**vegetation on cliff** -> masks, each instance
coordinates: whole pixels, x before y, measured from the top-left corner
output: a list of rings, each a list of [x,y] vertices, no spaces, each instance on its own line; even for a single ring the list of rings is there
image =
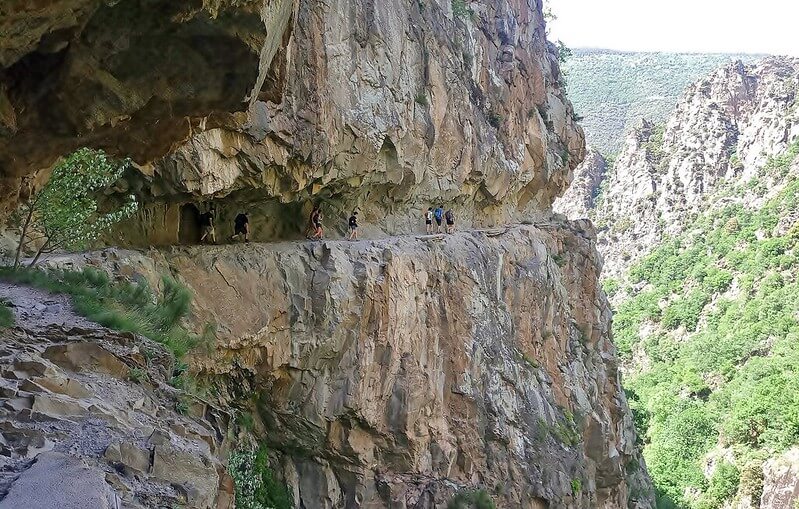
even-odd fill
[[[762,462],[799,442],[799,359],[799,181],[788,177],[784,188],[772,197],[757,177],[748,183],[724,188],[719,205],[698,216],[684,233],[669,239],[631,268],[625,281],[609,280],[604,284],[609,294],[618,294],[613,337],[628,368],[626,388],[644,446],[646,462],[660,494],[659,507],[713,509],[742,496],[758,499],[763,481]],[[761,172],[761,178],[788,175],[799,146],[795,144],[783,156],[771,159]],[[755,191],[764,195],[760,208],[742,206],[741,196]]]
[[[127,160],[117,161],[109,157],[102,151],[83,148],[72,153],[56,166],[51,176],[41,190],[31,195],[20,211],[21,219],[20,236],[14,264],[19,266],[21,253],[28,244],[37,244],[38,248],[30,265],[34,266],[42,254],[62,249],[83,250],[102,233],[115,224],[131,216],[138,209],[138,202],[132,194],[123,205],[103,211],[98,202],[98,194],[105,190],[119,179],[129,164]]]

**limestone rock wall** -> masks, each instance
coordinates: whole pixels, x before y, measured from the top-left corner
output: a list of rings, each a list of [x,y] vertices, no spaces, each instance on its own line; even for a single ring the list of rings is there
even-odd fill
[[[575,169],[573,182],[563,195],[554,202],[553,207],[554,212],[563,214],[572,219],[578,219],[589,218],[594,207],[599,190],[608,169],[608,162],[602,154],[588,145],[586,156],[582,163]]]
[[[218,200],[223,207],[251,206],[253,215],[268,217],[267,206],[322,200],[330,217],[359,206],[364,220],[387,232],[408,231],[409,219],[439,200],[458,208],[460,220],[484,225],[549,209],[553,198],[563,192],[584,152],[584,140],[562,88],[556,48],[547,42],[540,0],[470,1],[455,9],[449,0],[338,0],[334,3],[311,0],[168,2],[164,0],[127,0],[111,3],[75,0],[70,2],[13,3],[0,13],[0,25],[13,35],[2,42],[0,165],[7,194],[15,194],[22,178],[52,163],[55,158],[80,145],[97,146],[134,159],[141,167],[118,191],[138,193],[149,205],[140,212],[141,231],[122,237],[129,243],[168,243],[180,238],[175,209],[183,203]]]
[[[599,248],[606,260],[607,275],[616,275],[658,243],[664,234],[678,233],[695,213],[708,207],[714,196],[725,186],[760,179],[765,186],[777,188],[784,179],[763,169],[769,158],[781,154],[799,138],[799,115],[797,107],[799,84],[799,59],[773,57],[747,66],[739,62],[725,67],[689,87],[665,126],[657,126],[645,121],[629,135],[621,152],[601,185],[604,189],[591,215],[600,230]],[[587,186],[575,201],[585,200],[598,189]]]
[[[255,432],[281,457],[283,474],[294,491],[295,502],[306,507],[444,507],[461,488],[483,488],[503,507],[602,508],[653,507],[651,485],[636,449],[634,428],[620,383],[615,350],[609,338],[610,309],[596,282],[600,266],[594,250],[595,237],[590,223],[551,223],[434,238],[403,237],[379,241],[261,244],[150,252],[158,267],[170,270],[194,291],[197,321],[218,324],[218,346],[211,358],[194,358],[193,366],[228,380],[228,402],[251,400],[244,409],[257,415]],[[148,263],[131,262],[137,272],[149,273]]]

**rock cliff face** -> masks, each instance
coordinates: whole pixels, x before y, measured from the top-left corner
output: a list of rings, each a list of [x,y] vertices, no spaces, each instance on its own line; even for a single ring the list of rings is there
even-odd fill
[[[171,243],[179,241],[180,203],[226,197],[219,205],[223,216],[246,203],[255,202],[253,216],[264,216],[264,235],[281,236],[268,225],[284,222],[270,208],[279,204],[289,217],[310,198],[326,200],[329,215],[359,206],[366,220],[392,232],[408,230],[408,217],[419,217],[421,207],[443,199],[460,207],[462,220],[482,224],[548,208],[570,182],[571,172],[583,157],[583,137],[560,87],[556,50],[545,40],[542,9],[537,0],[457,3],[446,1],[382,3],[342,0],[332,5],[315,1],[196,2],[184,7],[164,0],[130,0],[109,5],[92,2],[48,2],[36,13],[11,8],[2,22],[14,36],[4,42],[3,96],[7,120],[2,134],[3,172],[12,188],[16,178],[44,166],[76,144],[93,144],[133,158],[141,165],[141,174],[130,178],[130,185],[152,202],[141,214],[142,230],[125,232],[128,242]],[[31,27],[34,13],[43,20]]]
[[[600,231],[599,249],[606,261],[606,274],[615,276],[658,243],[665,233],[678,233],[692,216],[709,205],[708,200],[724,186],[740,181],[755,181],[767,186],[779,184],[781,177],[760,172],[770,157],[781,154],[799,135],[799,96],[799,59],[767,58],[753,65],[732,64],[689,87],[665,126],[655,126],[645,121],[629,135],[625,145],[603,183],[604,189],[592,215]],[[585,202],[598,187],[580,187],[582,196],[570,202]],[[571,215],[576,211],[562,209]]]
[[[219,324],[219,345],[213,358],[196,362],[204,371],[229,378],[229,386],[253,398],[252,409],[260,417],[257,428],[282,459],[283,473],[303,507],[444,507],[459,488],[484,488],[501,507],[578,508],[652,507],[652,490],[635,446],[634,430],[619,379],[615,350],[609,339],[609,306],[597,283],[599,268],[590,223],[551,223],[478,233],[462,233],[442,239],[399,238],[375,242],[235,246],[165,252],[156,257],[158,267],[167,267],[195,291],[198,320]]]
[[[132,245],[192,243],[198,210],[215,203],[222,238],[231,216],[248,208],[256,241],[295,237],[310,200],[321,201],[327,218],[358,208],[366,231],[376,236],[413,232],[423,209],[440,202],[455,207],[460,226],[492,225],[522,218],[536,225],[421,239],[406,237],[354,243],[291,243],[174,249],[127,256],[108,267],[112,274],[157,279],[157,273],[169,271],[194,290],[197,323],[214,322],[219,328],[217,348],[191,358],[192,369],[225,380],[220,403],[255,413],[255,438],[269,442],[298,507],[443,508],[460,489],[485,489],[503,508],[651,508],[654,500],[618,375],[616,354],[609,337],[610,311],[598,283],[600,267],[591,225],[548,220],[552,201],[565,190],[584,155],[584,139],[561,88],[556,49],[546,41],[540,1],[358,0],[211,0],[180,2],[162,0],[44,1],[31,5],[19,1],[2,7],[0,25],[9,36],[0,41],[0,155],[6,209],[39,178],[58,155],[85,143],[134,158],[138,166],[115,190],[140,195],[144,205],[139,215],[114,234],[118,242]],[[158,398],[155,424],[195,441],[206,435],[184,431],[194,425],[214,428],[198,464],[181,464],[180,471],[204,478],[176,479],[167,460],[156,468],[161,437],[111,422],[112,434],[132,433],[135,449],[107,444],[103,454],[44,457],[41,464],[93,469],[91,484],[117,462],[124,476],[114,487],[121,499],[152,507],[175,499],[192,507],[225,507],[224,449],[216,440],[225,433],[197,417],[185,423]],[[171,433],[168,442],[181,454],[192,447]],[[10,399],[34,397],[13,383]],[[92,344],[93,338],[80,334],[62,343]],[[135,350],[114,353],[133,367]],[[123,404],[127,393],[118,386],[113,400]],[[31,483],[42,476],[23,465]],[[163,498],[148,500],[149,489]]]
[[[0,329],[2,337],[0,377],[0,509],[97,509],[181,507],[204,509],[233,509],[233,484],[223,465],[225,451],[223,440],[229,414],[198,400],[189,400],[182,414],[176,410],[181,392],[167,384],[172,375],[170,355],[158,344],[132,334],[111,331],[73,314],[68,299],[29,288],[0,283],[0,298],[12,304],[17,323],[12,329]]]
[[[607,159],[599,152],[588,145],[586,156],[582,163],[575,169],[573,182],[564,194],[553,203],[553,210],[573,219],[589,218],[595,206],[598,193],[608,168]]]

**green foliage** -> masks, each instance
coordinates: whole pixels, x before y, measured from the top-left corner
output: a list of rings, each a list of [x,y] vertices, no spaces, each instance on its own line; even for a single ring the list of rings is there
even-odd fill
[[[494,111],[490,111],[487,116],[488,123],[495,128],[499,128],[502,124],[504,119],[502,115]]]
[[[131,283],[123,281],[111,281],[105,273],[87,267],[80,271],[26,269],[15,271],[9,268],[0,268],[0,278],[17,283],[38,287],[56,293],[70,294],[74,309],[79,314],[108,328],[140,334],[164,345],[179,359],[192,349],[210,340],[212,333],[208,328],[202,336],[190,333],[181,324],[182,319],[188,315],[192,298],[189,290],[167,276],[162,279],[163,292],[155,296],[146,281]]]
[[[0,299],[0,329],[12,327],[14,324],[15,320],[13,311],[9,307],[10,303],[4,299]]]
[[[467,5],[466,0],[452,0],[451,3],[453,14],[458,17],[466,18],[472,15],[472,9]]]
[[[285,485],[276,478],[269,465],[268,449],[263,445],[256,450],[239,450],[231,454],[228,465],[228,470],[234,481],[236,492],[236,509],[290,509],[294,507],[292,497]]]
[[[605,292],[609,297],[613,297],[618,291],[620,287],[620,282],[616,279],[608,278],[603,281],[602,285]]]
[[[128,375],[128,379],[136,383],[140,383],[144,381],[149,381],[149,376],[146,370],[139,367],[135,367],[130,369]]]
[[[665,327],[672,330],[682,326],[691,331],[695,330],[699,320],[702,311],[709,300],[709,296],[701,290],[693,290],[684,298],[672,302],[665,310],[663,314],[662,322]]]
[[[486,491],[482,489],[472,490],[460,491],[451,499],[447,506],[447,509],[496,509],[496,506],[491,497]]]
[[[416,103],[422,106],[428,106],[429,102],[427,96],[427,95],[424,91],[420,91],[415,97],[414,99]]]
[[[724,502],[732,498],[738,491],[740,480],[740,472],[736,466],[726,461],[722,461],[716,468],[709,482],[709,486],[704,496],[697,505],[702,509],[717,509],[722,507]]]
[[[572,494],[576,496],[576,495],[580,493],[582,489],[582,483],[581,479],[577,478],[573,479],[572,479],[570,484],[571,486]]]
[[[42,236],[38,239],[42,246],[32,264],[36,261],[41,253],[60,249],[81,250],[114,224],[131,216],[139,206],[134,196],[129,196],[126,203],[120,207],[109,210],[100,210],[97,200],[97,194],[111,185],[119,179],[129,163],[114,161],[100,151],[84,148],[76,151],[56,166],[48,182],[28,203],[26,217],[20,241],[21,246],[30,241],[26,237],[31,230],[39,232]]]
[[[581,124],[586,132],[587,141],[604,154],[616,154],[620,149],[626,133],[643,117],[657,124],[665,122],[685,87],[725,64],[741,59],[745,62],[752,62],[759,57],[751,55],[649,53],[629,53],[590,49],[575,49],[572,56],[561,66],[568,77],[568,94],[577,112],[584,118]]]
[[[782,217],[793,217],[799,210],[799,180],[794,179],[757,211],[733,202],[701,215],[679,236],[667,240],[628,271],[631,286],[615,311],[613,333],[622,358],[630,362],[634,351],[647,362],[629,365],[624,387],[644,446],[644,455],[659,494],[658,507],[705,509],[719,508],[737,495],[748,494],[757,499],[762,488],[762,459],[799,443],[799,343],[799,271],[795,270],[799,237],[791,230],[781,236],[772,233]],[[709,480],[702,470],[704,456],[717,444],[733,452],[734,462],[720,464]]]

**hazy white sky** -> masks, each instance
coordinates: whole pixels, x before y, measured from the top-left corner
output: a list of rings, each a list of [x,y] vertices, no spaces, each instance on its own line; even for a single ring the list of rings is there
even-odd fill
[[[765,53],[799,56],[799,0],[544,0],[558,18],[550,26],[552,40],[561,39],[568,47],[589,47],[646,51]]]

